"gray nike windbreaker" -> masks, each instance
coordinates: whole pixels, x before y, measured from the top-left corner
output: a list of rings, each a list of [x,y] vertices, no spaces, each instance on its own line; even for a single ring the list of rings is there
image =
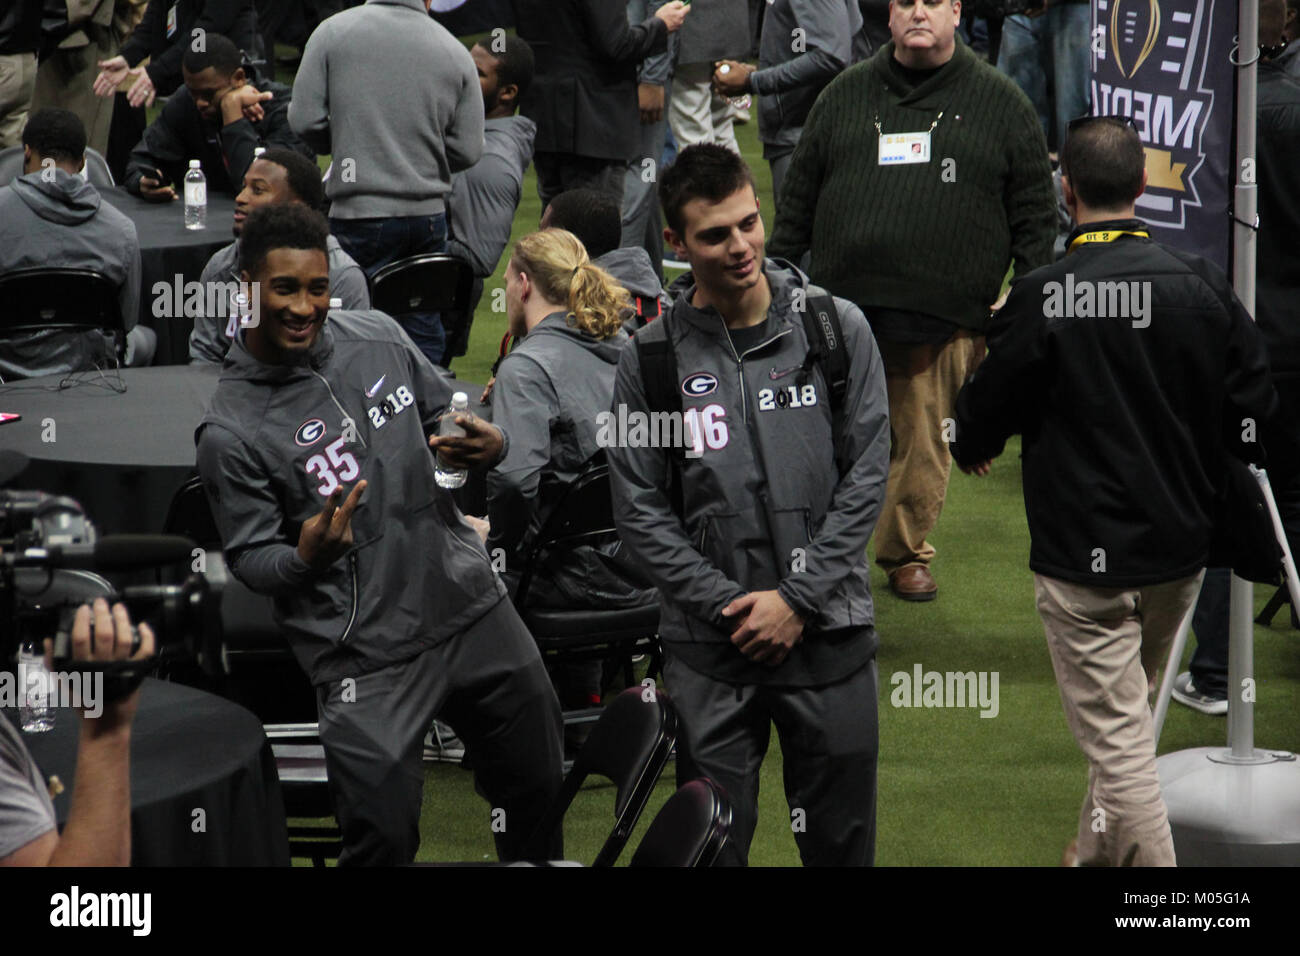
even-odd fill
[[[299,661],[315,685],[367,672],[411,658],[464,630],[506,596],[478,536],[434,477],[434,458],[426,443],[457,385],[425,359],[394,320],[381,312],[332,311],[303,365],[284,366],[263,364],[247,351],[241,337],[230,348],[212,404],[197,432],[198,463],[232,572],[255,591],[273,595],[277,620],[285,629]],[[347,491],[362,478],[369,482],[351,522],[355,545],[324,572],[314,572],[296,553],[301,524],[318,513],[336,485]]]

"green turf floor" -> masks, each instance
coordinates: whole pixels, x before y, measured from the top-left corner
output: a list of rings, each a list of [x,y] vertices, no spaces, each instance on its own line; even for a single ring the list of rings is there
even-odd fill
[[[931,540],[939,553],[933,566],[940,593],[934,603],[910,604],[894,599],[879,571],[872,578],[880,643],[880,740],[877,863],[884,865],[1055,865],[1074,831],[1086,781],[1086,764],[1068,732],[1034,604],[1016,439],[985,479],[976,479],[954,472],[943,516]],[[427,772],[419,860],[475,860],[493,856],[488,804],[474,793],[471,774],[453,765],[431,765]],[[1300,751],[1300,637],[1280,615],[1273,629],[1256,628],[1256,743],[1270,748]],[[999,678],[998,716],[981,718],[977,709],[894,708],[890,703],[893,673],[911,673],[918,663],[925,671],[996,672]],[[774,736],[761,776],[760,817],[749,860],[756,865],[796,865],[799,861],[783,792],[781,752]],[[504,255],[477,311],[468,354],[452,364],[462,379],[485,382],[506,325],[502,298]],[[587,785],[565,818],[566,857],[590,863],[613,824],[613,787]],[[1227,722],[1172,704],[1160,752],[1225,743]],[[771,235],[771,179],[752,123],[736,128],[741,148],[756,176],[765,226]],[[540,213],[534,174],[529,169],[511,241],[535,229]],[[673,789],[670,765],[629,845],[634,847],[649,820]],[[1270,590],[1256,587],[1257,608]]]

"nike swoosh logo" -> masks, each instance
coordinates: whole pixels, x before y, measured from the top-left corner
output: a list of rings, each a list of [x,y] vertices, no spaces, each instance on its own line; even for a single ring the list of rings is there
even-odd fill
[[[373,397],[378,392],[386,378],[386,373],[371,387],[366,390],[366,397]]]
[[[778,372],[778,370],[774,367],[770,369],[769,376],[771,380],[775,381],[780,379],[791,373],[802,369],[802,365],[789,368]]]

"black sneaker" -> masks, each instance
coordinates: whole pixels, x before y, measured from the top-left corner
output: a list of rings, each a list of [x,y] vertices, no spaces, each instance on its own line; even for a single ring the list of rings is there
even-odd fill
[[[1210,695],[1199,690],[1193,682],[1191,672],[1183,672],[1178,675],[1173,683],[1172,698],[1191,708],[1206,714],[1219,716],[1226,715],[1228,711],[1228,703],[1226,695]]]

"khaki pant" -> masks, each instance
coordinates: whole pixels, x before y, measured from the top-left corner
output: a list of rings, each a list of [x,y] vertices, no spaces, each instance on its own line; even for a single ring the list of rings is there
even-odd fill
[[[944,420],[953,418],[956,397],[962,385],[981,360],[985,350],[983,337],[964,329],[945,343],[910,344],[879,341],[885,371],[891,428],[890,470],[885,498],[875,533],[875,560],[888,574],[911,564],[929,565],[936,552],[925,538],[937,523],[945,498],[951,462]]]
[[[714,93],[711,86],[713,70],[712,63],[680,64],[675,69],[668,109],[668,117],[679,151],[691,145],[709,143],[722,145],[739,154],[733,126],[735,111],[728,100]]]
[[[0,55],[0,149],[20,144],[22,132],[26,122],[35,86],[37,66],[35,53]]]
[[[1203,571],[1176,581],[1132,589],[1089,587],[1035,574],[1036,603],[1042,619],[1068,725],[1090,764],[1088,789],[1079,817],[1077,853],[1080,865],[1176,866],[1170,829],[1158,779],[1150,702],[1156,679],[1180,623],[1195,602],[1204,575]]]

